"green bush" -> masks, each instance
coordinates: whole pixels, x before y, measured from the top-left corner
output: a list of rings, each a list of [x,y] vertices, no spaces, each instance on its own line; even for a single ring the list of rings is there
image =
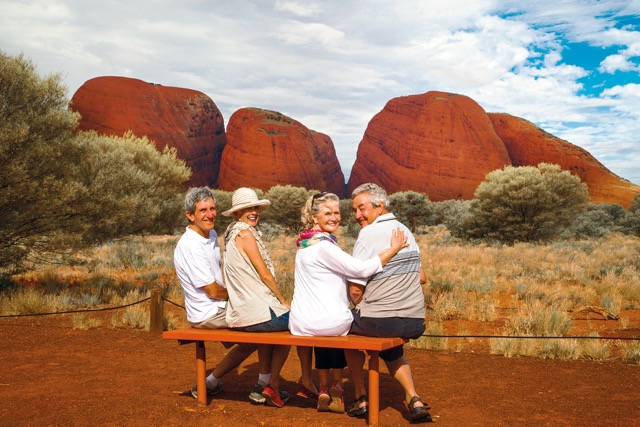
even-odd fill
[[[30,259],[59,259],[60,255],[86,247],[96,242],[132,234],[173,232],[184,190],[183,185],[191,174],[184,162],[176,157],[176,150],[166,148],[160,153],[150,141],[127,134],[122,137],[101,136],[93,132],[76,132],[79,116],[69,110],[69,102],[65,96],[66,90],[58,74],[40,78],[33,64],[22,56],[12,57],[0,52],[0,177],[0,271],[9,274],[24,271]]]
[[[392,211],[398,220],[405,225],[414,233],[421,227],[432,224],[433,222],[433,205],[426,194],[410,191],[404,191],[395,193],[389,196],[390,202],[389,210]]]
[[[591,237],[602,237],[610,233],[624,230],[623,224],[626,217],[626,213],[623,207],[615,204],[589,204],[586,211],[576,216],[571,225],[563,234],[563,236],[570,237],[586,238]]]
[[[577,177],[555,165],[541,163],[536,167],[516,167],[508,166],[501,170],[490,172],[476,190],[471,206],[471,215],[465,223],[469,237],[495,239],[508,243],[519,241],[546,241],[558,235],[562,229],[570,224],[577,215],[586,209],[588,198],[587,186]]]
[[[458,237],[465,237],[467,234],[465,224],[469,219],[471,206],[471,201],[453,200],[447,200],[441,202],[433,203],[433,224],[438,225],[442,224],[448,229],[453,236]]]
[[[313,194],[319,191],[310,190],[300,187],[294,187],[289,185],[283,186],[278,185],[270,188],[263,196],[271,202],[271,206],[262,213],[262,221],[271,225],[278,225],[286,229],[291,232],[299,232],[302,228],[301,213],[307,199]]]

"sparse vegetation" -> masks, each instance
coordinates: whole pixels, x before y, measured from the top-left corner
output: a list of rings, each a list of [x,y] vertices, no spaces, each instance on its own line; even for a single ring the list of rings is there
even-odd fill
[[[637,259],[640,243],[638,238],[614,234],[600,239],[557,242],[550,244],[519,243],[511,245],[477,243],[455,238],[443,227],[426,227],[417,236],[429,282],[424,287],[428,329],[426,335],[468,335],[470,325],[482,335],[547,336],[586,335],[581,331],[576,333],[571,311],[581,306],[598,305],[611,314],[621,314],[616,329],[631,335],[638,326],[637,316],[632,313],[640,307],[640,264]],[[165,303],[165,327],[172,328],[188,326],[182,308],[175,306],[184,304],[181,288],[173,271],[172,254],[179,235],[130,238],[115,241],[95,247],[92,252],[77,256],[70,264],[53,268],[49,266],[4,280],[8,283],[0,296],[0,311],[5,314],[52,312],[100,307],[118,307],[148,298],[151,289],[159,289],[169,302]],[[414,348],[457,351],[469,348],[488,347],[491,352],[509,357],[526,356],[551,358],[604,360],[614,355],[634,362],[634,346],[628,342],[615,343],[599,340],[495,338],[491,340],[423,337],[411,343]],[[279,231],[264,241],[276,265],[276,276],[284,295],[291,299],[294,287],[293,277],[296,233]],[[109,312],[100,327],[149,329],[148,304],[143,303]],[[74,315],[72,327],[90,329],[93,316]],[[355,239],[338,231],[338,243],[349,252]],[[591,330],[585,334],[596,334],[601,320],[597,317],[587,322]]]
[[[74,251],[111,239],[148,233],[165,233],[174,230],[177,221],[183,184],[191,173],[184,161],[177,158],[175,149],[165,148],[161,152],[145,137],[139,138],[130,133],[120,137],[103,136],[93,132],[76,132],[79,116],[68,109],[69,102],[65,95],[66,90],[58,74],[40,78],[33,64],[22,56],[12,57],[0,52],[0,188],[0,272],[7,274],[21,272],[45,260],[57,264]]]

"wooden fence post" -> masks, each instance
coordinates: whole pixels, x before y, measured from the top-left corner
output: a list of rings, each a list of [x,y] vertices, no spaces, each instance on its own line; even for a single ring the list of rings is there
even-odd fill
[[[162,333],[164,329],[163,301],[161,291],[159,290],[155,289],[151,291],[150,304],[150,333]]]

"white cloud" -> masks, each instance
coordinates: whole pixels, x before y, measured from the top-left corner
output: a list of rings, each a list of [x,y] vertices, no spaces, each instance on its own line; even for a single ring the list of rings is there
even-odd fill
[[[299,0],[212,2],[185,0],[176,5],[170,2],[110,0],[99,2],[81,2],[70,0],[0,0],[0,47],[9,54],[23,53],[34,61],[42,73],[62,72],[72,94],[85,80],[102,75],[122,75],[171,86],[186,87],[207,93],[221,110],[226,122],[239,107],[275,109],[332,138],[347,180],[368,121],[392,98],[435,90],[455,92],[470,96],[489,112],[507,112],[531,121],[552,133],[586,149],[616,173],[640,184],[640,131],[638,86],[607,82],[599,98],[583,94],[588,78],[599,72],[614,80],[615,71],[637,72],[637,60],[640,55],[640,33],[631,27],[615,25],[617,17],[640,15],[640,3],[619,0],[598,1],[525,2],[513,0],[467,1],[406,0],[306,1]],[[565,41],[619,49],[602,61],[598,70],[564,63],[562,56]]]

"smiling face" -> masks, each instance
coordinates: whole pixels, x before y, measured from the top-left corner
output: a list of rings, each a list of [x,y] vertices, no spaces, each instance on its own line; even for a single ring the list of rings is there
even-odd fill
[[[318,206],[318,214],[313,215],[314,225],[314,229],[319,229],[325,232],[331,233],[333,234],[337,229],[340,223],[341,219],[339,206],[339,202],[332,200],[327,200]]]
[[[353,200],[353,205],[355,218],[362,228],[363,228],[372,223],[377,218],[385,212],[384,204],[376,207],[371,203],[370,195],[367,192],[358,194]]]
[[[255,206],[242,209],[233,213],[234,218],[239,221],[243,222],[253,227],[257,226],[259,222],[260,214],[262,207],[260,206]]]
[[[196,202],[194,212],[187,212],[185,213],[190,223],[189,227],[205,238],[209,238],[209,233],[214,228],[217,215],[215,203],[211,197],[202,201]]]

